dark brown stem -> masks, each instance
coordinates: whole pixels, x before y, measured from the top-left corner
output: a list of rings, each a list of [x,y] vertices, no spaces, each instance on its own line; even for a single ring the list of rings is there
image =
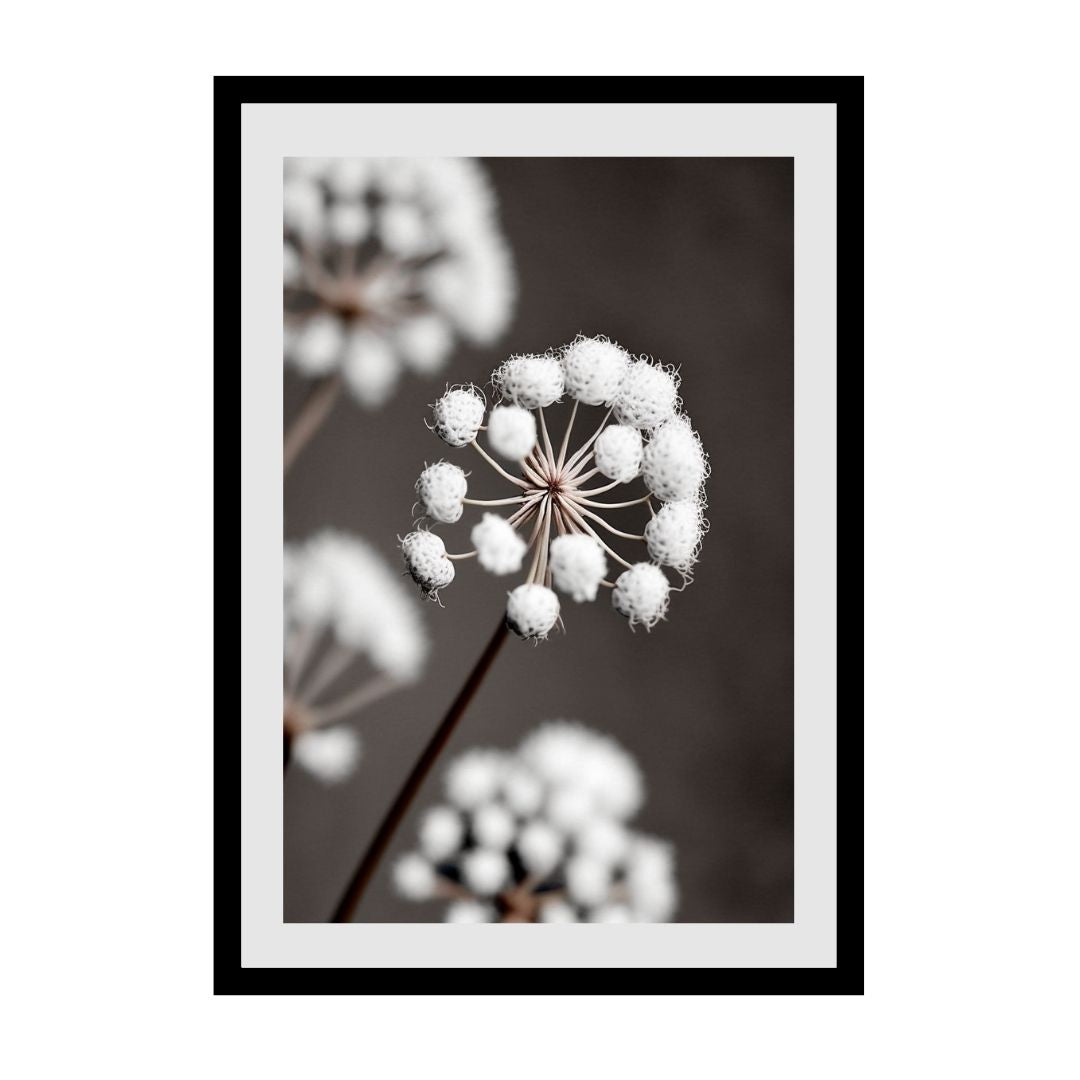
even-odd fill
[[[324,422],[332,409],[341,391],[342,378],[339,372],[319,379],[310,392],[299,413],[288,429],[284,437],[283,456],[283,470],[286,474],[303,448]]]
[[[508,633],[505,620],[501,619],[497,629],[409,775],[362,858],[330,920],[335,923],[350,923],[361,898],[392,838],[433,765],[446,745],[487,673],[490,669]]]
[[[283,772],[287,771],[291,760],[293,736],[289,729],[283,730]]]

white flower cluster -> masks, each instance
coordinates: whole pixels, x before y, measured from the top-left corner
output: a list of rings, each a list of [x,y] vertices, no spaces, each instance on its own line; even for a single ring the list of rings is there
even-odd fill
[[[425,515],[437,524],[452,524],[462,519],[465,506],[513,507],[506,518],[488,510],[471,531],[472,550],[450,555],[442,539],[420,527],[401,542],[406,567],[425,595],[432,599],[455,578],[454,561],[474,557],[483,568],[496,575],[519,573],[532,550],[525,581],[508,593],[507,625],[522,638],[543,640],[561,620],[557,590],[577,602],[594,601],[601,586],[612,590],[612,607],[634,625],[652,626],[667,614],[672,587],[664,568],[672,568],[688,584],[706,531],[704,487],[710,466],[698,434],[681,408],[678,373],[645,357],[635,357],[605,337],[579,337],[560,350],[512,356],[497,368],[490,379],[497,402],[489,413],[483,391],[472,385],[452,387],[434,403],[430,427],[451,448],[471,446],[515,493],[510,498],[470,498],[468,473],[445,460],[425,468],[415,487]],[[571,453],[572,428],[581,406],[605,409],[599,428]],[[609,521],[610,512],[645,504],[651,517],[641,532],[626,532]],[[544,412],[567,396],[574,402],[559,447],[555,448]],[[633,498],[605,503],[595,497],[640,480],[646,490]],[[643,543],[648,558],[627,559],[611,545],[619,540]],[[622,568],[613,582],[608,579],[609,560]],[[476,441],[483,430],[494,457]],[[511,473],[496,458],[510,463]]]
[[[292,722],[293,754],[299,763],[329,783],[346,777],[360,758],[360,742],[355,733],[344,727],[321,731],[319,727],[347,717],[377,694],[417,679],[428,656],[429,642],[416,602],[401,580],[373,548],[360,539],[328,529],[301,543],[286,544],[284,558],[286,664],[290,690],[285,712]],[[351,664],[365,656],[376,674],[373,680],[345,698],[321,703],[318,695],[344,674]],[[324,637],[330,637],[318,662],[314,662]]]
[[[339,371],[356,399],[365,406],[378,407],[391,395],[403,369],[427,375],[443,368],[457,336],[471,343],[490,344],[504,331],[513,308],[515,284],[511,258],[497,223],[493,191],[481,166],[472,159],[368,159],[286,158],[283,194],[284,228],[285,360],[306,376],[321,376]]]
[[[540,726],[513,753],[474,748],[451,763],[445,774],[446,802],[427,811],[419,827],[419,849],[400,858],[394,868],[394,883],[400,895],[413,901],[449,900],[445,922],[670,922],[679,903],[671,845],[632,831],[628,825],[645,798],[641,774],[632,757],[612,739],[569,721],[555,721]]]

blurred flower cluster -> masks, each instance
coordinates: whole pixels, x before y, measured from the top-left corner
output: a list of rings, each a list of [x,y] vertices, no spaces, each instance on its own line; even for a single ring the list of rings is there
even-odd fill
[[[572,722],[556,721],[539,726],[513,753],[473,748],[452,762],[445,773],[446,802],[427,810],[419,826],[419,849],[401,857],[394,866],[394,883],[400,895],[412,901],[445,900],[447,922],[659,922],[671,920],[678,902],[673,850],[667,843],[632,831],[628,824],[643,804],[644,790],[640,772],[632,757],[612,739]]]
[[[442,369],[457,339],[476,344],[490,344],[504,331],[512,311],[516,288],[511,258],[497,222],[494,195],[482,167],[472,159],[407,159],[287,158],[284,165],[284,241],[285,361],[307,377],[340,375],[357,401],[372,408],[387,401],[405,369],[427,375]]]

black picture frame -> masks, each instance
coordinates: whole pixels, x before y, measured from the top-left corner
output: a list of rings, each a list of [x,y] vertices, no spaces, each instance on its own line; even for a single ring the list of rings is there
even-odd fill
[[[864,95],[862,76],[681,78],[663,80],[667,97],[706,92],[731,103],[834,103],[837,108],[837,365],[847,401],[837,443],[845,448],[837,481],[848,531],[838,530],[838,565],[843,568],[844,590],[838,598],[838,648],[848,658],[838,687],[837,838],[837,965],[833,968],[642,968],[595,969],[529,968],[522,979],[513,970],[497,969],[499,994],[639,994],[861,995],[864,981],[863,820],[863,556],[861,542],[862,490]],[[240,847],[239,816],[240,730],[235,721],[237,688],[229,674],[234,668],[225,620],[231,613],[232,585],[225,568],[237,492],[226,468],[226,449],[235,437],[236,421],[232,396],[241,342],[237,288],[239,229],[233,209],[239,192],[241,107],[244,103],[348,101],[362,91],[413,89],[415,83],[391,78],[218,76],[214,78],[215,402],[215,563],[214,912],[213,982],[214,994],[416,994],[421,970],[424,994],[491,993],[490,968],[247,968],[240,966]],[[440,81],[441,90],[456,81],[455,90],[511,88],[511,79],[460,78]],[[565,91],[579,80],[561,79]]]

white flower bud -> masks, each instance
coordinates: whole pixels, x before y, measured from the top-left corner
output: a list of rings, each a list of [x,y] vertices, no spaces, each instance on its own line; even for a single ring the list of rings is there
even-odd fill
[[[455,570],[453,562],[447,558],[444,541],[436,534],[423,530],[418,530],[408,534],[402,542],[402,551],[408,571],[416,583],[428,598],[435,599],[439,590],[449,585],[454,580]]]
[[[458,851],[464,839],[465,831],[464,823],[459,813],[449,806],[437,806],[428,811],[423,818],[419,828],[419,841],[422,852],[429,859],[436,863],[446,860]]]
[[[619,863],[626,855],[629,848],[630,838],[625,828],[613,820],[601,817],[590,820],[580,831],[577,836],[578,852],[609,866]]]
[[[379,407],[389,399],[397,383],[400,373],[400,366],[393,350],[385,338],[378,334],[365,329],[358,329],[348,336],[343,363],[343,374],[351,392],[359,403],[370,408]]]
[[[448,798],[456,805],[466,810],[472,810],[496,797],[504,768],[504,759],[498,752],[476,749],[468,752],[457,758],[448,768],[445,779],[445,785]]]
[[[338,199],[357,199],[362,196],[370,181],[370,166],[367,159],[359,158],[334,159],[328,170],[326,178],[329,189]]]
[[[377,215],[376,230],[380,241],[386,250],[402,258],[413,258],[431,250],[431,237],[418,206],[403,202],[388,202],[380,208]]]
[[[489,441],[496,453],[509,460],[520,461],[529,455],[536,443],[537,435],[536,420],[532,413],[518,405],[511,404],[495,406],[489,415],[487,432]]]
[[[464,924],[489,923],[495,921],[495,913],[491,906],[470,900],[456,901],[448,906],[444,918],[446,923],[459,923]]]
[[[542,804],[544,791],[541,781],[527,768],[518,766],[508,770],[503,780],[503,795],[507,804],[514,813],[522,817],[529,817],[537,813]]]
[[[658,879],[631,881],[629,887],[631,903],[639,920],[649,922],[665,922],[670,921],[678,907],[679,893],[674,880],[668,878]]]
[[[650,556],[655,562],[685,572],[696,562],[705,526],[703,520],[701,504],[696,499],[666,503],[647,524],[644,531]]]
[[[283,188],[283,214],[285,227],[309,241],[317,240],[324,226],[324,202],[322,190],[316,183],[301,177],[297,177],[285,181]]]
[[[463,501],[467,492],[467,476],[460,467],[445,461],[441,461],[425,468],[415,485],[416,493],[428,516],[441,523],[455,523],[461,518],[463,511]]]
[[[615,400],[631,359],[626,350],[602,336],[594,338],[580,336],[568,346],[562,356],[566,391],[575,399],[586,405],[609,405]]]
[[[451,389],[433,405],[434,429],[437,435],[452,447],[462,447],[473,441],[483,423],[486,406],[482,393],[474,385]]]
[[[636,360],[631,363],[624,378],[614,405],[614,413],[619,423],[642,429],[652,429],[675,415],[678,403],[678,378],[674,371],[644,360]]]
[[[523,639],[545,639],[558,621],[560,609],[558,597],[552,590],[540,584],[531,583],[518,586],[509,594],[506,620],[511,630]]]
[[[494,513],[484,513],[482,519],[471,531],[471,541],[477,552],[478,563],[486,570],[498,576],[520,571],[527,548],[527,542],[521,538],[507,520]]]
[[[291,244],[285,242],[283,246],[283,281],[286,286],[296,286],[303,280],[303,271],[302,262],[298,252]]]
[[[609,868],[603,864],[585,856],[577,855],[569,860],[566,867],[567,892],[571,899],[580,904],[591,907],[603,904],[609,897],[611,885],[611,876]]]
[[[546,810],[547,817],[554,826],[566,833],[573,833],[587,823],[594,811],[594,803],[591,794],[583,787],[571,784],[559,787],[552,791],[548,799]]]
[[[305,375],[314,377],[326,374],[338,366],[345,343],[345,335],[342,323],[336,316],[327,313],[313,315],[296,334],[290,349],[290,357],[297,369]]]
[[[563,923],[575,923],[579,922],[575,908],[561,900],[551,900],[542,903],[539,910],[539,922],[544,923],[556,924]]]
[[[612,596],[613,609],[628,618],[631,628],[640,622],[648,629],[665,616],[668,608],[670,588],[670,583],[660,568],[650,563],[638,563],[617,577]]]
[[[687,417],[680,416],[665,423],[655,432],[644,449],[642,471],[645,482],[651,491],[664,501],[696,499],[708,473],[708,461],[698,436]]]
[[[626,870],[626,882],[634,912],[641,921],[657,922],[670,921],[678,905],[678,891],[674,878],[674,854],[671,845],[650,837],[639,836],[635,838],[630,850]]]
[[[349,728],[339,727],[323,731],[315,730],[298,734],[293,741],[292,754],[297,763],[321,781],[328,784],[338,783],[350,776],[359,762],[361,747],[360,737]]]
[[[564,385],[563,369],[558,359],[552,354],[526,354],[509,357],[493,374],[492,383],[495,389],[504,398],[526,409],[550,406],[562,396]]]
[[[483,805],[475,811],[472,821],[472,832],[478,844],[485,848],[504,852],[514,839],[515,829],[515,822],[513,817],[505,807],[497,803],[491,802]]]
[[[595,463],[602,474],[612,480],[627,484],[637,477],[641,470],[643,451],[643,442],[640,432],[635,428],[622,425],[608,425],[599,435],[594,445]]]
[[[608,904],[595,909],[588,918],[590,923],[628,923],[633,921],[632,915],[629,908],[621,904]]]
[[[366,238],[370,227],[369,215],[364,205],[358,202],[338,202],[330,208],[328,220],[328,231],[333,240],[340,245],[357,245]]]
[[[593,537],[583,534],[566,534],[553,539],[550,545],[549,566],[555,586],[578,602],[595,600],[600,582],[605,578],[608,566],[604,551]]]
[[[462,860],[462,876],[469,889],[478,895],[487,896],[496,894],[507,882],[510,876],[510,865],[505,853],[482,848],[478,848],[466,853]]]
[[[563,839],[557,831],[545,822],[534,819],[523,827],[517,839],[515,846],[524,866],[529,873],[544,877],[554,869],[562,855],[563,849]]]
[[[444,366],[453,345],[453,334],[451,328],[441,316],[432,312],[417,315],[404,319],[394,332],[394,339],[403,361],[412,370],[421,374],[431,374]]]
[[[404,855],[395,863],[393,871],[393,880],[398,893],[406,899],[417,901],[429,900],[434,896],[437,878],[434,867],[421,855],[415,852]]]

